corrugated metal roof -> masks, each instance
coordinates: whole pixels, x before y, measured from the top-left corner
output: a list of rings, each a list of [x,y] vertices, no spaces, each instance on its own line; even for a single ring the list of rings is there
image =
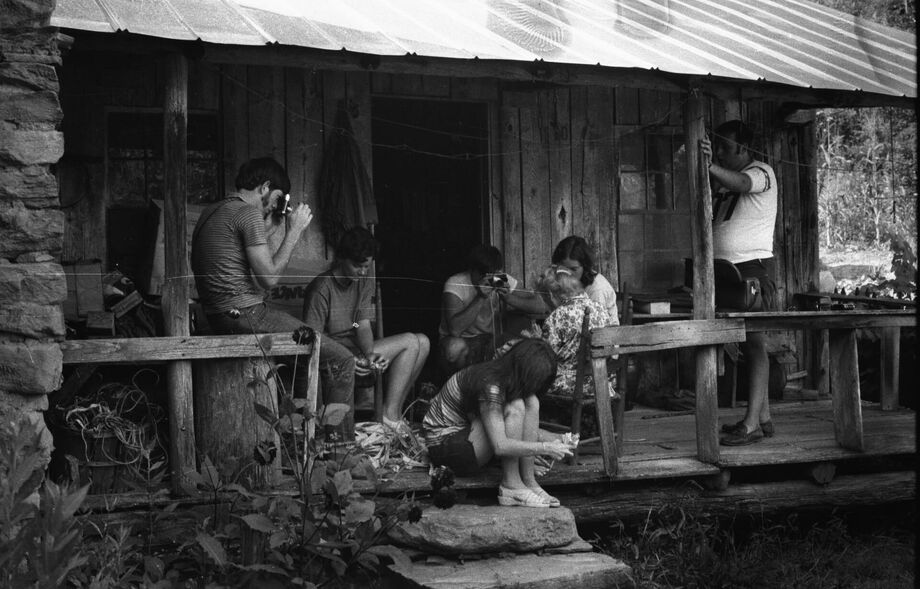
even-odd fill
[[[51,22],[57,27],[102,32],[121,31],[180,40],[201,40],[209,43],[247,45],[277,44],[395,56],[410,54],[432,57],[556,62],[660,70],[679,74],[710,75],[746,80],[760,80],[821,89],[859,90],[897,96],[916,97],[916,41],[914,35],[800,0],[339,0],[318,2],[307,0],[58,0]]]

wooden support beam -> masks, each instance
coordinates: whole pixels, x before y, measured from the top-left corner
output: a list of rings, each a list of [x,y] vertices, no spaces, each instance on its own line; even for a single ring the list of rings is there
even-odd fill
[[[169,336],[189,336],[189,277],[186,227],[187,219],[187,134],[188,112],[188,61],[182,54],[170,54],[165,59],[166,81],[164,103],[164,240],[165,280],[161,302],[165,333]],[[170,438],[169,451],[172,491],[178,494],[188,487],[185,472],[196,469],[193,405],[192,364],[187,361],[175,361],[167,366],[167,380]]]
[[[830,372],[830,387],[833,398],[833,409],[835,436],[841,447],[859,451],[864,450],[863,429],[856,336],[854,329],[829,329],[829,350],[830,364],[833,368]]]
[[[616,354],[624,355],[696,346],[702,346],[745,341],[745,325],[742,319],[708,319],[698,320],[666,321],[632,325],[607,326],[593,330],[591,338],[591,356],[595,358],[610,356]]]
[[[711,190],[708,171],[699,149],[700,142],[705,136],[704,106],[701,89],[697,83],[689,89],[683,115],[685,143],[687,150],[688,189],[691,205],[691,224],[693,267],[693,318],[699,320],[712,319],[715,315],[712,229],[712,211]],[[717,345],[698,348],[696,356],[696,415],[698,458],[705,463],[716,463],[719,458],[717,381]]]
[[[900,328],[884,328],[879,330],[881,347],[880,398],[882,410],[890,411],[899,408],[899,378],[900,356]]]
[[[289,356],[301,354],[312,354],[319,344],[303,345],[295,343],[291,333],[205,336],[187,336],[136,338],[121,338],[82,340],[66,340],[60,344],[63,356],[63,364],[114,363],[134,363],[227,358],[241,358],[263,356]]]
[[[612,477],[618,473],[618,446],[622,444],[622,440],[617,441],[616,436],[618,432],[614,431],[614,422],[607,384],[607,365],[606,358],[593,358],[592,363],[592,373],[594,381],[595,406],[597,422],[600,436],[605,474]]]

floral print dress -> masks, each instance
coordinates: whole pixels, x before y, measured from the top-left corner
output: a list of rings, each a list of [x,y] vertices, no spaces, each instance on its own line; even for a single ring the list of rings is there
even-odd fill
[[[550,394],[573,397],[577,366],[577,357],[584,314],[586,309],[590,309],[589,327],[592,329],[616,323],[616,318],[611,318],[603,305],[588,298],[585,293],[569,299],[552,311],[541,327],[542,337],[556,352],[558,361],[556,378],[549,390]],[[592,376],[589,371],[585,376],[584,391],[588,397],[593,394],[593,381]],[[614,390],[616,375],[612,374],[608,376],[608,385],[611,396],[615,394]]]

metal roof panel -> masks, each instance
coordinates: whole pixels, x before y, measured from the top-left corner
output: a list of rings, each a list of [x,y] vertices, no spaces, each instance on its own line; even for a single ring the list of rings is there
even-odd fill
[[[178,39],[198,38],[213,43],[250,45],[268,43],[383,55],[417,54],[428,57],[530,61],[598,65],[607,67],[653,69],[681,74],[710,75],[745,80],[764,80],[820,89],[860,90],[898,96],[916,97],[916,40],[914,35],[801,0],[456,0],[203,0],[59,0],[51,21],[54,26],[95,31],[127,30],[133,33]]]

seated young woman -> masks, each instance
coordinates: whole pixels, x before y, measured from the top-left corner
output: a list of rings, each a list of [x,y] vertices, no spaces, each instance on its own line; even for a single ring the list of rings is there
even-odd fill
[[[548,391],[550,394],[569,397],[573,396],[576,374],[581,331],[586,310],[590,310],[589,325],[591,329],[605,326],[613,322],[606,308],[600,303],[589,298],[580,279],[563,266],[550,266],[544,273],[539,284],[539,291],[545,294],[552,311],[539,329],[539,336],[549,344],[557,356],[558,362],[556,376]],[[593,379],[590,373],[585,375],[585,392],[593,391]],[[610,374],[608,382],[610,394],[614,396],[615,374]]]
[[[432,400],[423,422],[429,456],[433,464],[447,466],[460,475],[469,475],[479,470],[495,456],[501,459],[502,479],[497,500],[502,506],[557,507],[561,503],[545,491],[536,481],[534,470],[534,457],[539,455],[559,459],[572,454],[572,447],[561,441],[562,436],[539,429],[539,398],[553,381],[556,373],[556,357],[549,345],[538,339],[523,339],[500,358],[468,366],[453,375]]]

